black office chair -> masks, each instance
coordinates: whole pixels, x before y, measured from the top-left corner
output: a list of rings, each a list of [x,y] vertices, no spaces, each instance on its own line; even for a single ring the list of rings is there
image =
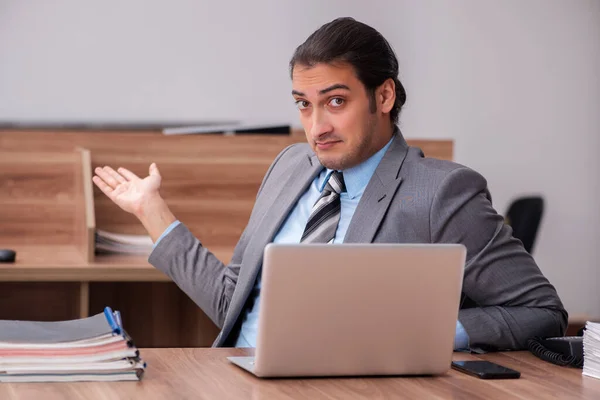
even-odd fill
[[[527,252],[531,254],[544,211],[544,201],[542,197],[538,196],[524,197],[518,198],[512,202],[505,217],[506,221],[512,228],[514,237],[521,240]]]

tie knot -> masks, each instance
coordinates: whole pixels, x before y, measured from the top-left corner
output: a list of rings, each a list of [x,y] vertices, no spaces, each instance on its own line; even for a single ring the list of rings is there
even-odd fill
[[[327,184],[325,190],[339,194],[346,191],[343,175],[340,171],[334,171],[330,176]]]

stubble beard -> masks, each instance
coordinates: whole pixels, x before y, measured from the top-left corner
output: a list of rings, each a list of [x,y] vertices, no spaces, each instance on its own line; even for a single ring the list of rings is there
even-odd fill
[[[353,167],[360,164],[371,156],[371,149],[373,145],[373,141],[376,134],[377,124],[375,118],[368,118],[363,129],[365,134],[361,136],[361,139],[355,147],[336,157],[322,157],[315,148],[314,150],[320,162],[326,169],[342,171]]]

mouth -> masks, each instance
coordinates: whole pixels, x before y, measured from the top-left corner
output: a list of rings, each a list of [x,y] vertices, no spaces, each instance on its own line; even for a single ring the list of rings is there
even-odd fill
[[[329,149],[333,147],[337,144],[341,143],[340,139],[336,141],[318,142],[315,143],[317,148],[320,150],[325,150]]]

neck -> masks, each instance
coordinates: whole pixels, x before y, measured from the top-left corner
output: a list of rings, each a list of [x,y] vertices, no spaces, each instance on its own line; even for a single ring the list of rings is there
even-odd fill
[[[394,134],[396,126],[390,121],[392,120],[388,120],[382,124],[381,128],[377,134],[377,136],[379,139],[374,145],[372,150],[372,154],[374,154],[385,146],[390,140]]]

